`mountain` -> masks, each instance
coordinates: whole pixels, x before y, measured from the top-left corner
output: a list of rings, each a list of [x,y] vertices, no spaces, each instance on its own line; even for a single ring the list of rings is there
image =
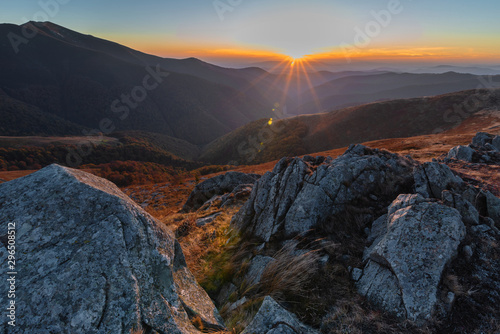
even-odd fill
[[[292,156],[324,151],[357,143],[387,138],[400,138],[441,132],[456,127],[480,110],[500,110],[500,89],[493,90],[471,90],[431,97],[393,100],[362,105],[320,114],[298,116],[275,121],[271,124],[265,119],[253,122],[230,133],[214,141],[205,147],[201,159],[213,163],[229,163],[252,164],[275,160],[285,156]]]
[[[486,79],[476,75],[450,72],[439,74],[389,73],[379,73],[367,75],[360,75],[338,78],[315,87],[298,97],[298,103],[296,108],[289,108],[292,115],[310,114],[377,101],[384,100],[438,95],[471,89],[475,89],[483,84],[485,80],[499,87],[500,76],[495,76],[490,79]]]
[[[251,82],[262,73],[252,70],[236,70],[226,69],[205,63],[196,59],[175,60],[151,56],[108,41],[75,32],[48,22],[44,23],[30,22],[22,26],[7,24],[0,25],[0,35],[5,36],[22,36],[22,30],[28,28],[37,32],[36,36],[19,45],[17,54],[7,37],[0,40],[0,89],[3,96],[0,107],[2,119],[7,115],[6,103],[9,107],[8,114],[24,114],[28,117],[35,112],[43,123],[50,124],[56,117],[59,122],[66,121],[65,126],[58,131],[45,132],[44,127],[25,129],[22,125],[26,117],[12,117],[0,135],[66,135],[85,128],[99,129],[101,121],[114,130],[137,130],[159,133],[184,140],[197,145],[207,143],[251,121],[264,117],[277,117],[272,110],[277,98],[283,96],[282,92],[263,83],[257,86]]]
[[[500,69],[496,69],[492,67],[474,66],[463,66],[441,65],[436,66],[421,68],[411,71],[413,73],[445,73],[450,71],[460,73],[466,73],[478,75],[500,75]]]

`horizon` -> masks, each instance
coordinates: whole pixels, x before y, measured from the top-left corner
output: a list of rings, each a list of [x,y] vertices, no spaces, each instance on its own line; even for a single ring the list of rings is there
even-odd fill
[[[182,3],[167,3],[150,0],[140,4],[129,2],[109,2],[105,5],[89,0],[85,4],[63,0],[49,0],[37,3],[10,3],[5,5],[0,17],[0,22],[22,25],[29,21],[48,21],[72,30],[115,42],[140,51],[162,57],[182,59],[193,57],[216,65],[230,67],[260,66],[267,62],[274,63],[287,62],[292,66],[296,60],[317,64],[320,68],[357,69],[375,69],[389,66],[397,70],[444,65],[467,66],[499,66],[500,44],[494,32],[500,27],[500,22],[495,18],[494,1],[486,1],[480,6],[467,4],[463,1],[434,4],[427,0],[416,4],[410,0],[362,1],[355,4],[328,3],[321,0],[306,3],[302,1],[285,2],[278,0],[268,3],[261,1],[233,1],[217,0],[210,2],[195,0]]]

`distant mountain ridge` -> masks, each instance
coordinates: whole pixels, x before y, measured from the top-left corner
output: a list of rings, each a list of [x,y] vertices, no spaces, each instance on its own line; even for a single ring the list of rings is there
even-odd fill
[[[216,140],[206,146],[200,159],[212,163],[221,163],[256,164],[275,160],[285,156],[296,156],[344,147],[351,144],[390,138],[401,138],[442,132],[457,127],[478,112],[485,110],[500,110],[500,88],[489,90],[470,90],[431,97],[393,100],[366,104],[318,114],[297,116],[276,121],[270,124],[265,120],[255,121]]]
[[[38,23],[30,22],[23,26],[0,24],[0,35],[5,36],[11,33],[21,36],[23,27],[28,26],[38,32],[37,36],[20,45],[16,55],[8,38],[0,39],[0,89],[9,99],[10,109],[0,105],[0,117],[10,120],[2,125],[10,131],[0,133],[0,135],[59,135],[74,134],[63,129],[56,133],[44,133],[42,129],[24,130],[25,117],[11,116],[25,114],[31,117],[36,109],[46,117],[38,117],[42,123],[50,124],[52,116],[58,117],[81,129],[98,128],[101,120],[111,119],[116,130],[137,130],[160,133],[199,145],[206,143],[251,121],[264,117],[276,117],[273,108],[276,98],[284,94],[279,90],[262,84],[257,88],[252,86],[251,79],[258,75],[251,71],[224,69],[195,59],[175,60],[148,55],[111,42],[78,33],[51,23]],[[160,81],[155,89],[147,90],[141,88],[147,81],[151,87],[156,84],[149,76]],[[124,96],[133,96],[126,113],[124,118]],[[116,109],[121,108],[122,113],[112,112],[113,103]],[[121,105],[114,102],[121,99]]]

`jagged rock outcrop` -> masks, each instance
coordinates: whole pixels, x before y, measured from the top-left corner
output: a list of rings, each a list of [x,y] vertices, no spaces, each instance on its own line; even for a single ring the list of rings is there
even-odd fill
[[[446,161],[459,160],[465,161],[471,163],[475,163],[500,164],[500,136],[497,136],[479,131],[472,140],[472,143],[466,146],[461,145],[455,147],[450,150],[446,157]]]
[[[16,251],[18,255],[16,284],[18,293],[16,297],[17,326],[9,328],[9,333],[143,333],[199,333],[190,320],[197,315],[205,328],[224,329],[223,322],[212,302],[203,289],[198,285],[186,266],[182,251],[172,232],[164,227],[138,206],[110,182],[87,173],[55,165],[51,165],[31,175],[0,185],[0,201],[1,241],[7,233],[7,222],[16,222]],[[7,305],[7,294],[1,294],[0,304]],[[6,266],[1,266],[0,275],[6,278]],[[4,329],[7,317],[1,317],[1,323]],[[2,255],[6,250],[4,244],[0,244]]]
[[[296,333],[305,334],[319,334],[319,332],[301,323],[295,315],[289,312],[281,306],[269,296],[266,296],[258,312],[255,316],[252,321],[241,334],[298,334]]]
[[[357,284],[359,291],[374,303],[400,318],[416,321],[422,321],[430,318],[437,301],[437,293],[443,270],[456,254],[459,245],[465,236],[466,230],[460,214],[457,210],[433,201],[428,200],[419,195],[400,195],[388,209],[389,213],[385,222],[381,222],[385,228],[378,227],[375,232],[380,234],[371,238],[376,240],[365,252],[365,258],[368,262]]]
[[[417,167],[414,175],[416,192],[420,194],[425,198],[436,198],[440,199],[441,195],[444,190],[453,190],[458,191],[466,186],[463,181],[459,176],[455,175],[449,167],[443,164],[436,162],[429,162]]]
[[[409,191],[413,184],[413,170],[417,163],[410,159],[384,151],[368,148],[362,145],[353,145],[340,157],[334,160],[321,157],[309,159],[291,158],[282,159],[271,172],[266,173],[255,185],[248,201],[232,220],[234,224],[250,234],[267,242],[272,238],[289,239],[294,236],[312,229],[326,217],[342,212],[349,205],[364,207],[370,205],[385,207],[396,198],[398,194]]]
[[[201,208],[207,201],[213,201],[217,198],[221,199],[219,206],[224,205],[227,201],[235,198],[237,199],[249,195],[253,185],[261,176],[257,174],[247,174],[239,172],[227,172],[227,173],[211,178],[197,185],[191,193],[183,207],[182,212],[188,212],[195,211]],[[221,195],[228,194],[225,196]]]

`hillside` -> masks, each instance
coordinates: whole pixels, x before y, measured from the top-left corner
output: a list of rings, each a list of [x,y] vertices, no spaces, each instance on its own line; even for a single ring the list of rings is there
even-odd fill
[[[227,163],[254,164],[278,159],[283,155],[301,155],[312,152],[318,152],[343,147],[353,143],[358,143],[387,138],[409,137],[440,132],[454,128],[478,112],[487,109],[499,110],[500,104],[500,90],[480,91],[473,90],[454,93],[426,98],[405,99],[371,103],[365,105],[343,109],[321,114],[300,116],[274,121],[270,126],[266,120],[256,121],[216,140],[207,146],[200,159],[214,163]],[[466,101],[478,101],[477,105],[471,103],[469,108]]]
[[[290,114],[310,114],[378,101],[396,99],[440,95],[465,90],[475,89],[485,82],[490,82],[494,87],[500,76],[484,77],[470,74],[450,72],[439,74],[424,73],[420,74],[408,73],[382,73],[366,75],[351,75],[346,77],[334,79],[304,92],[297,98],[298,104],[296,108],[291,108]]]
[[[78,33],[50,23],[39,24],[31,22],[26,25],[38,31],[37,36],[21,46],[17,55],[7,39],[0,40],[0,92],[3,97],[0,101],[1,117],[8,111],[7,126],[0,135],[68,135],[84,128],[99,129],[101,119],[111,119],[113,130],[137,130],[159,133],[198,144],[207,143],[251,121],[264,117],[277,117],[272,110],[277,97],[284,94],[262,83],[257,90],[250,82],[255,76],[251,71],[223,69],[194,59],[180,60],[167,59],[146,55],[117,44]],[[21,35],[22,26],[1,24],[0,35],[14,33]],[[32,116],[41,121],[41,126],[24,126]],[[57,120],[62,126],[58,127],[45,126]]]

